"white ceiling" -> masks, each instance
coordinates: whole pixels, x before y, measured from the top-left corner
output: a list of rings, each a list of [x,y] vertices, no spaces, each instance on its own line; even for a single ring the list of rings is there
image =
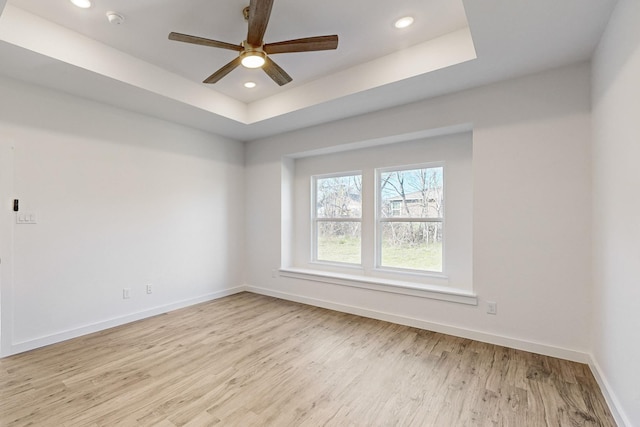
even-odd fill
[[[65,0],[6,0],[0,0],[0,74],[239,139],[249,140],[447,93],[499,80],[588,59],[597,44],[616,0],[401,0],[362,0],[342,1],[276,0],[264,41],[271,42],[316,35],[339,34],[340,42],[337,51],[272,55],[274,60],[294,78],[293,82],[280,88],[261,71],[238,68],[214,86],[199,82],[237,55],[231,51],[168,41],[168,32],[176,31],[238,44],[245,39],[247,26],[240,13],[249,0],[93,0],[93,8],[80,10]],[[403,31],[393,28],[393,21],[403,15],[414,15],[416,24]],[[126,17],[122,26],[108,24],[106,11],[115,11]],[[249,79],[259,84],[251,91],[241,85]]]

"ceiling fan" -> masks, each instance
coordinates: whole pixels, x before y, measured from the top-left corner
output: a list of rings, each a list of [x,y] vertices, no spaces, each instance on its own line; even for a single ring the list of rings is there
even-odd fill
[[[270,16],[274,0],[251,0],[250,5],[243,10],[245,18],[248,22],[248,28],[247,39],[238,45],[181,33],[171,32],[168,38],[171,40],[213,47],[237,51],[239,56],[209,76],[203,83],[216,83],[225,76],[240,65],[250,68],[262,68],[268,76],[281,86],[293,81],[291,77],[268,56],[270,55],[284,53],[317,51],[337,49],[338,43],[338,36],[334,35],[311,37],[265,44],[263,39]]]

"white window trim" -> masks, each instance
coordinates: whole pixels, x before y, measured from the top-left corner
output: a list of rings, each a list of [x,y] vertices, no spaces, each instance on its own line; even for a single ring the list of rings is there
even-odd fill
[[[302,282],[306,280],[325,283],[331,283],[337,281],[334,277],[342,275],[352,276],[359,288],[374,290],[369,284],[387,280],[392,282],[431,289],[445,288],[443,295],[460,291],[474,298],[471,271],[470,246],[468,240],[469,214],[447,218],[447,248],[443,248],[443,255],[446,259],[446,275],[436,274],[426,274],[422,271],[375,269],[375,210],[362,212],[363,265],[359,265],[312,261],[312,245],[309,209],[303,209],[310,204],[308,176],[342,175],[346,171],[355,171],[362,168],[362,180],[370,183],[371,188],[363,189],[363,203],[375,202],[375,170],[398,165],[409,165],[413,162],[424,164],[435,158],[447,163],[447,189],[457,189],[453,196],[447,194],[447,206],[452,207],[451,203],[468,205],[470,163],[473,157],[471,148],[473,137],[471,123],[440,129],[397,135],[384,140],[378,139],[300,152],[283,157],[283,185],[284,210],[291,216],[283,215],[282,256],[281,265],[283,280],[294,280],[286,277],[299,277]],[[375,156],[364,150],[362,158],[354,159],[351,153],[360,149],[389,152],[389,155]],[[453,241],[463,243],[460,251],[451,246]],[[294,201],[298,198],[307,202],[296,207]],[[393,289],[402,294],[404,289],[401,285]],[[341,152],[346,152],[346,159],[342,157]],[[449,150],[450,141],[455,148]],[[323,156],[336,156],[325,160]],[[291,221],[296,215],[299,221]],[[314,159],[320,155],[320,162]],[[298,272],[308,272],[307,276]],[[470,208],[463,212],[471,212]]]
[[[455,288],[385,279],[367,276],[353,275],[298,268],[280,268],[279,271],[281,277],[326,283],[335,285],[366,289],[396,294],[405,295],[475,306],[478,306],[478,298],[475,293]]]

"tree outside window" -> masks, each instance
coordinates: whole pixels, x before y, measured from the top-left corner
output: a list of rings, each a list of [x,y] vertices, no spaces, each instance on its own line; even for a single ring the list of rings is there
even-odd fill
[[[378,267],[384,267],[439,272],[443,272],[443,255],[444,187],[443,166],[403,169],[386,169],[378,171],[379,204],[378,211],[378,237],[377,241]]]
[[[339,176],[315,177],[315,208],[314,217],[315,249],[314,260],[321,261],[356,264],[361,264],[362,178],[360,174],[352,174]]]
[[[376,170],[377,206],[374,206],[373,197],[370,206],[363,206],[362,201],[363,182],[361,173],[348,173],[336,175],[315,176],[312,180],[313,192],[313,240],[313,261],[322,262],[362,265],[366,268],[405,270],[427,273],[443,273],[444,215],[444,167],[441,163],[424,165],[382,169]],[[363,263],[362,232],[371,233],[369,241],[375,243],[375,247],[365,248],[367,255]],[[361,221],[363,209],[370,214],[366,222]],[[365,182],[364,186],[375,184]],[[373,188],[364,190],[373,192]]]

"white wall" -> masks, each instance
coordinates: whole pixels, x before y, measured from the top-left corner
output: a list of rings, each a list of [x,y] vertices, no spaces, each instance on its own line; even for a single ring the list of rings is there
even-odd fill
[[[584,360],[589,348],[589,315],[591,303],[590,75],[587,63],[531,76],[252,142],[247,145],[246,158],[247,256],[247,280],[251,289],[264,293],[450,332],[563,357]],[[282,158],[296,153],[410,133],[469,123],[473,126],[473,176],[474,190],[473,221],[473,284],[482,304],[478,307],[281,277],[272,277],[272,271],[280,266]],[[498,301],[498,316],[486,315],[486,300]]]
[[[2,280],[2,324],[3,354],[16,352],[225,294],[243,283],[241,264],[244,220],[243,144],[199,131],[5,79],[0,79],[0,142],[13,145],[13,194],[2,194],[4,208],[8,199],[19,197],[22,211],[35,211],[38,216],[38,225],[10,225],[13,235],[13,283]],[[131,299],[123,300],[122,288],[131,288]],[[154,286],[151,296],[144,293],[147,282]]]
[[[594,188],[594,249],[593,253],[594,277],[594,314],[593,318],[594,340],[594,355],[600,374],[606,382],[622,418],[628,426],[640,426],[640,335],[638,330],[640,326],[640,166],[640,24],[640,3],[636,0],[620,0],[593,60]]]

